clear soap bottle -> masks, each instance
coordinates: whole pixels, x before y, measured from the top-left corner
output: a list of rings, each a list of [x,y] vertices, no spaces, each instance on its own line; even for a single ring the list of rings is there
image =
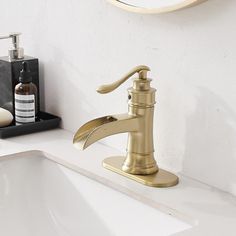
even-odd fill
[[[31,123],[36,121],[38,111],[37,110],[37,97],[38,91],[37,87],[32,81],[32,74],[28,68],[28,64],[25,60],[22,64],[23,68],[20,72],[19,82],[15,87],[15,119],[16,125],[20,125],[28,123]]]

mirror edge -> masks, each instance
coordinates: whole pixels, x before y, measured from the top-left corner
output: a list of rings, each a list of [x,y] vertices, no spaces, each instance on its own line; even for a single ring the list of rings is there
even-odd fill
[[[131,12],[145,14],[156,14],[172,12],[178,10],[186,8],[192,7],[206,1],[208,0],[184,0],[183,2],[172,6],[159,8],[155,8],[151,9],[147,8],[137,7],[132,5],[126,4],[120,1],[116,0],[107,0],[107,1],[116,6],[124,10]]]

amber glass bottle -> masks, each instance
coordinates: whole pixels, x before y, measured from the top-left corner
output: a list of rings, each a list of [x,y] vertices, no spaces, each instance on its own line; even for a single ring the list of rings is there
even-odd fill
[[[32,76],[30,70],[29,70],[27,62],[22,62],[23,68],[20,73],[19,82],[20,83],[15,86],[15,117],[16,125],[18,125],[35,122],[36,120],[38,111],[37,110],[37,89],[36,85],[32,82]]]

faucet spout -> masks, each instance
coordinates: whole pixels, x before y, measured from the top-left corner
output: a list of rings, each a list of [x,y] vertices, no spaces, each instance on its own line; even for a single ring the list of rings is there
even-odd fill
[[[75,135],[73,140],[73,144],[79,149],[83,150],[85,149],[92,144],[97,141],[108,136],[120,133],[131,132],[133,132],[138,131],[139,125],[139,120],[138,116],[135,116],[127,114],[120,114],[122,115],[118,115],[106,116],[95,119],[88,122],[79,128]]]

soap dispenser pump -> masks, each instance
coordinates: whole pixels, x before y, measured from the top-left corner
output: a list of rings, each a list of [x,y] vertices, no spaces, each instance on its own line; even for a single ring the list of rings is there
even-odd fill
[[[24,57],[24,49],[19,47],[19,35],[20,37],[21,33],[11,33],[8,35],[4,36],[0,36],[0,39],[7,39],[11,38],[12,40],[12,46],[13,47],[9,48],[8,52],[8,56],[10,61],[17,59],[23,59]]]
[[[8,55],[6,56],[0,57],[0,92],[1,90],[0,97],[0,107],[4,108],[11,112],[14,115],[15,110],[14,105],[15,104],[14,97],[15,87],[19,82],[20,72],[22,68],[22,62],[27,62],[28,66],[31,71],[32,81],[36,86],[38,88],[37,93],[37,102],[36,106],[38,111],[40,110],[39,91],[39,63],[37,58],[32,57],[24,55],[24,49],[20,45],[20,37],[21,33],[11,33],[4,36],[0,36],[0,39],[12,39],[12,44],[8,51]]]

